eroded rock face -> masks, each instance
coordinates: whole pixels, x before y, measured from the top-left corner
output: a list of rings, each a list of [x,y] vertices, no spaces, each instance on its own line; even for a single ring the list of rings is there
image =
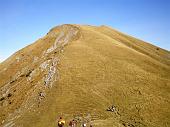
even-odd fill
[[[51,86],[52,88],[52,83],[56,81],[57,79],[58,76],[59,78],[59,74],[57,69],[56,66],[59,61],[59,59],[55,58],[48,60],[42,63],[40,66],[42,72],[45,72],[45,76],[43,78],[45,87],[46,86]]]
[[[61,48],[65,46],[69,41],[75,40],[78,36],[79,28],[74,26],[68,25],[62,25],[61,28],[61,30],[58,35],[55,35],[55,32],[52,31],[49,35],[50,36],[55,36],[53,35],[57,36],[55,41],[53,45],[51,47],[47,49],[46,54],[50,53],[57,49],[57,48]]]
[[[22,58],[21,55],[15,56],[13,57],[15,57],[14,61],[15,61],[19,64],[23,64],[25,65],[21,68],[17,68],[17,70],[15,74],[11,76],[10,80],[7,81],[0,89],[0,110],[2,110],[2,114],[7,114],[0,119],[0,123],[4,125],[4,127],[8,126],[12,127],[15,126],[15,122],[13,122],[24,114],[24,112],[33,111],[32,109],[36,109],[34,108],[40,106],[42,101],[45,99],[46,91],[50,91],[50,90],[53,86],[58,84],[54,83],[59,79],[59,75],[58,66],[60,60],[59,57],[60,53],[63,53],[64,49],[65,46],[70,42],[74,40],[78,39],[79,29],[78,27],[71,25],[63,25],[54,28],[47,34],[45,38],[55,38],[53,43],[40,52],[42,52],[42,56],[36,56],[32,53],[30,51],[29,55],[22,54]],[[10,115],[5,111],[9,109],[11,109]],[[31,51],[36,52],[36,48]],[[29,60],[26,64],[26,60]],[[21,103],[16,103],[19,101]],[[28,57],[23,57],[26,56]]]

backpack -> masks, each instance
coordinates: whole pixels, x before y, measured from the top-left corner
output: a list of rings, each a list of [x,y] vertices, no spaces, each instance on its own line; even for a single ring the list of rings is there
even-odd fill
[[[60,125],[64,125],[66,123],[64,122],[66,121],[62,120],[57,123]]]

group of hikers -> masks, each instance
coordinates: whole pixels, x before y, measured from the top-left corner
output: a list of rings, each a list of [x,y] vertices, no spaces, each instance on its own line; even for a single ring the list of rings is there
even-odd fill
[[[61,116],[58,121],[58,127],[64,127],[66,123],[65,121]],[[72,119],[69,123],[69,127],[77,127],[77,121],[73,119],[73,121]],[[87,125],[84,121],[81,125],[81,127],[87,127]],[[89,126],[92,127],[92,125]]]

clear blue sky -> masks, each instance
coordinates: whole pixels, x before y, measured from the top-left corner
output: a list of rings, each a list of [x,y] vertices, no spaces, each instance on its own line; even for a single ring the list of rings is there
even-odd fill
[[[143,40],[147,41],[153,44],[166,49],[170,51],[170,0],[0,0],[0,59],[1,61],[8,57],[16,51],[33,42],[44,35],[53,27],[60,24],[70,23],[79,24],[102,25],[108,25],[121,31]]]

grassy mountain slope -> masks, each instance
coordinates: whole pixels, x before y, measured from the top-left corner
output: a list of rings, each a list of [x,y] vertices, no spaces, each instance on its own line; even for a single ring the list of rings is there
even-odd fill
[[[5,127],[9,126],[40,127],[51,127],[56,126],[56,120],[59,116],[63,116],[68,121],[73,118],[81,120],[90,121],[94,126],[133,127],[141,127],[145,126],[152,127],[157,127],[170,126],[170,111],[168,110],[170,105],[170,52],[152,45],[124,34],[105,26],[96,27],[94,26],[67,25],[63,25],[52,28],[48,34],[34,43],[19,51],[5,61],[0,66],[0,112],[0,119],[1,125]],[[115,106],[115,112],[105,111],[111,106]]]

